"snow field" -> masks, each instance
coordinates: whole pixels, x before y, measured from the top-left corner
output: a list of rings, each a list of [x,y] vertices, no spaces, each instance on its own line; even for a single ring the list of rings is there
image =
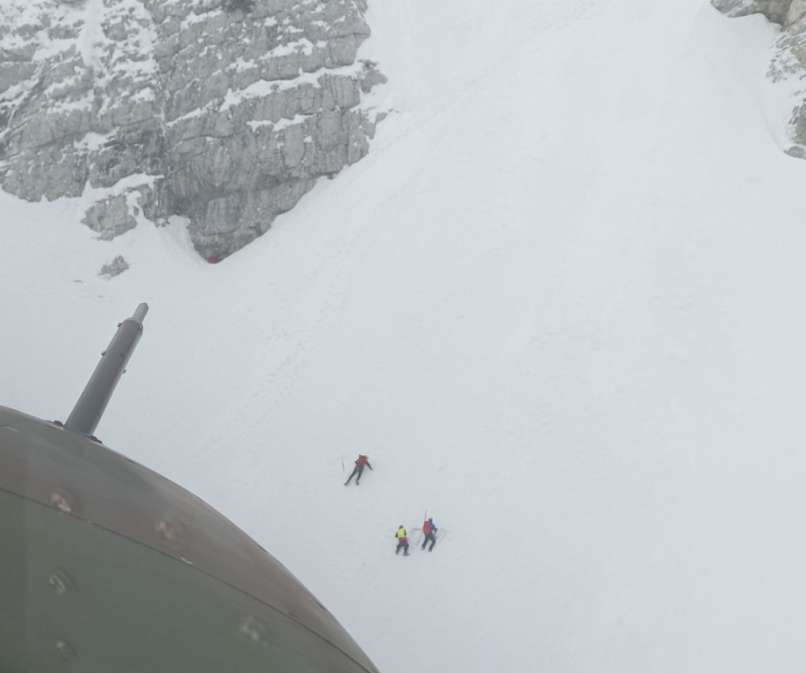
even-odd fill
[[[4,349],[0,349],[4,403],[47,417],[66,415],[116,323],[144,299],[151,304],[145,336],[98,432],[110,445],[185,485],[230,517],[287,565],[337,616],[385,673],[589,672],[801,671],[806,546],[799,537],[805,468],[798,392],[806,371],[801,303],[804,206],[798,199],[806,165],[784,157],[771,139],[760,97],[773,31],[758,18],[729,22],[698,0],[657,3],[507,0],[494,10],[482,0],[372,2],[373,39],[364,48],[390,78],[374,103],[398,110],[382,125],[371,156],[332,181],[324,181],[267,235],[219,265],[206,265],[189,250],[179,221],[163,231],[144,225],[111,243],[96,242],[79,223],[80,203],[24,205],[2,195],[4,241],[0,262]],[[393,531],[400,522],[416,530],[425,509],[451,534],[430,553],[394,559]],[[97,268],[121,252],[133,268],[110,283],[93,277]],[[373,466],[357,488],[342,486],[357,452],[368,454]]]

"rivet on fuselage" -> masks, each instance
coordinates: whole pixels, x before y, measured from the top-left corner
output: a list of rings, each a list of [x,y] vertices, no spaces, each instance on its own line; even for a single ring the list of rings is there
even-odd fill
[[[239,628],[239,633],[255,643],[265,640],[267,633],[267,627],[259,620],[253,616],[249,616],[244,618]]]
[[[65,513],[72,513],[73,509],[69,495],[61,490],[53,490],[50,495],[50,504]]]
[[[183,535],[182,525],[173,521],[167,520],[159,520],[154,527],[160,538],[168,545],[173,548],[178,548],[181,543]]]
[[[77,656],[76,652],[69,642],[62,640],[57,640],[55,644],[55,648],[61,659],[66,662],[74,660]]]
[[[166,521],[158,521],[155,527],[155,531],[159,534],[161,538],[167,542],[174,542],[177,537],[177,532],[173,525]]]
[[[62,596],[64,595],[73,589],[73,584],[70,578],[64,570],[58,569],[52,572],[48,578],[48,582],[58,596]]]

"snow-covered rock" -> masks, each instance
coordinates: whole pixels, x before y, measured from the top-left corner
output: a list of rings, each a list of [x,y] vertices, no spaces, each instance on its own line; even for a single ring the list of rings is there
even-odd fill
[[[728,15],[733,17],[744,16],[755,13],[762,13],[771,21],[782,24],[786,22],[788,12],[790,5],[794,4],[792,0],[713,0],[714,6]]]
[[[121,274],[130,268],[129,264],[122,255],[117,255],[113,260],[103,265],[99,273],[99,275],[105,278],[110,279]]]
[[[782,106],[787,119],[775,120],[785,125],[782,141],[786,152],[794,157],[806,158],[806,87],[803,83],[806,79],[806,0],[712,0],[715,7],[729,16],[736,17],[759,13],[781,26],[781,33],[777,40],[768,74],[769,79],[778,86],[780,92],[776,97],[784,101]]]
[[[176,214],[188,216],[191,239],[204,257],[224,257],[266,231],[277,215],[292,208],[322,174],[330,176],[366,155],[377,118],[362,100],[373,86],[385,80],[372,61],[357,59],[358,49],[370,32],[364,18],[365,0],[5,0],[0,3],[0,183],[5,190],[29,200],[79,196],[91,190],[95,203],[84,220],[104,238],[111,238],[134,226],[137,204],[148,218],[159,221]]]
[[[764,14],[769,20],[787,27],[791,26],[799,21],[806,15],[806,0],[713,0],[714,6],[728,15],[735,17],[758,13]]]

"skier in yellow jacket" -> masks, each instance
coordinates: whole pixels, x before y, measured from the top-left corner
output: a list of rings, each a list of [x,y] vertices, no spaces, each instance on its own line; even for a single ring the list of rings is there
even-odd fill
[[[405,527],[401,524],[396,531],[394,537],[398,540],[397,545],[395,553],[397,555],[400,550],[403,549],[405,555],[409,555],[409,545],[407,533]]]

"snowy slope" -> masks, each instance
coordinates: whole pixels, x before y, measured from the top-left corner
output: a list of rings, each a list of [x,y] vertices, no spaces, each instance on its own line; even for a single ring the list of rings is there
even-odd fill
[[[164,231],[142,226],[111,243],[97,243],[79,223],[80,203],[25,205],[3,195],[0,301],[3,307],[2,402],[47,417],[65,417],[116,322],[142,300],[151,302],[145,336],[99,432],[108,444],[187,486],[233,519],[293,570],[339,618],[385,673],[429,673],[802,671],[806,550],[800,534],[806,472],[798,394],[806,373],[806,320],[800,315],[806,207],[799,198],[806,166],[779,153],[758,102],[773,31],[759,18],[727,21],[700,0],[639,4],[617,0],[503,0],[494,13],[483,0],[372,2],[373,49],[391,80],[380,103],[400,110],[383,125],[369,158],[323,185],[267,235],[217,266],[205,265],[192,252],[179,222]],[[418,524],[426,508],[449,535],[434,553],[394,558],[393,528]],[[375,468],[356,489],[342,486],[345,469],[359,450],[369,454]],[[93,276],[100,265],[122,251],[133,268],[109,283]]]

